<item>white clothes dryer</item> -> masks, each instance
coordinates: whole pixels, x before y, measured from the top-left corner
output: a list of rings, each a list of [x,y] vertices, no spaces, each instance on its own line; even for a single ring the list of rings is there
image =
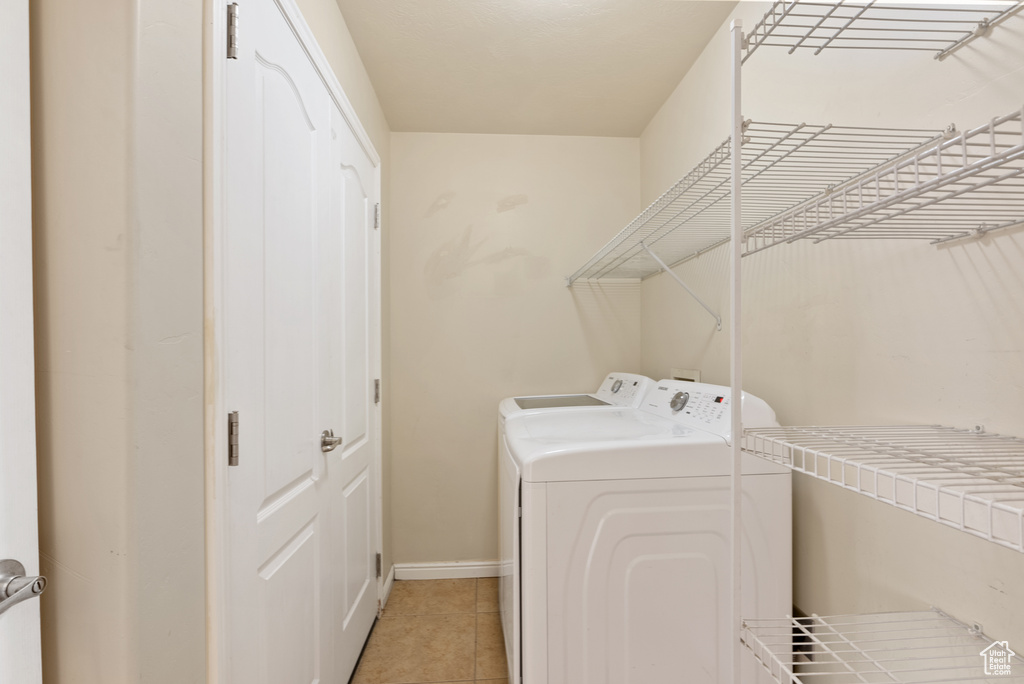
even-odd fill
[[[525,414],[508,418],[500,446],[501,610],[511,682],[539,684],[722,684],[729,667],[730,646],[738,627],[730,623],[730,388],[662,379],[648,391],[639,407],[596,412],[580,410]],[[743,460],[743,616],[748,617],[782,617],[791,612],[791,486],[789,469],[752,456]],[[776,425],[774,413],[762,400],[744,393],[742,401],[746,427]],[[752,658],[744,656],[742,682],[771,681]]]

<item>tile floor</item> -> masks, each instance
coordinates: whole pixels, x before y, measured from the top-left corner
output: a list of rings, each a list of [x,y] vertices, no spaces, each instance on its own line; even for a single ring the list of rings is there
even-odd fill
[[[395,581],[383,615],[377,622],[350,684],[452,684],[456,682],[488,682],[492,684],[507,684],[507,666],[499,614],[497,578],[474,579]]]

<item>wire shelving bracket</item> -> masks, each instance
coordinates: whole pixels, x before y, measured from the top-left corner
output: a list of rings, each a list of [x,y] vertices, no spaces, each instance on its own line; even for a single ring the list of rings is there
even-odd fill
[[[722,317],[717,313],[706,303],[666,264],[645,244],[641,241],[640,245],[645,252],[660,266],[663,271],[671,277],[698,303],[715,319],[717,331],[721,331],[722,327]]]
[[[969,627],[937,609],[926,611],[773,619],[747,619],[742,622],[741,640],[776,681],[782,684],[810,684],[820,682],[835,684],[951,682],[1002,682],[1010,684],[1024,684],[1024,661],[1009,652],[1007,642],[995,642],[973,627]],[[993,648],[1003,651],[995,655]]]

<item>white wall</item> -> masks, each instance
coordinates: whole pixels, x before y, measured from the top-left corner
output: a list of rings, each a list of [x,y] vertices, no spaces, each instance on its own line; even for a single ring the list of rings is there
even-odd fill
[[[837,241],[780,246],[744,259],[744,319],[745,388],[772,403],[783,424],[870,424],[939,423],[967,428],[979,423],[992,431],[1024,436],[1024,230],[994,233],[982,240],[937,248],[920,241]],[[960,619],[980,621],[992,636],[1024,644],[1024,556],[820,482],[795,477],[795,602],[803,611],[827,614],[940,606]],[[762,48],[744,68],[744,116],[758,120],[942,128],[952,121],[967,129],[1024,106],[1024,16],[1018,16],[941,63],[924,53],[869,53],[838,51],[815,56]],[[726,23],[641,137],[644,206],[653,200],[726,137],[729,130],[729,55]],[[708,381],[728,384],[728,328],[717,334],[712,320],[663,274],[643,282],[643,373],[663,377],[671,366],[700,367]],[[727,312],[727,254],[722,247],[675,269],[696,291]],[[764,10],[763,4],[741,4],[736,12],[750,29]]]
[[[637,139],[540,136],[394,133],[391,145],[392,179],[391,305],[392,347],[392,512],[396,563],[497,558],[496,410],[499,399],[517,394],[593,390],[609,370],[633,371],[639,366],[639,284],[565,287],[564,278],[639,210],[639,151]]]

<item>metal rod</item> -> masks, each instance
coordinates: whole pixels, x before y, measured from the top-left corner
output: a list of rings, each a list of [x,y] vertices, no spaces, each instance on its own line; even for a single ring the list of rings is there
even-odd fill
[[[710,314],[715,318],[718,330],[722,330],[722,321],[721,316],[714,311],[673,271],[642,241],[640,245],[659,265],[665,273],[669,274],[680,286]]]
[[[743,237],[741,191],[742,183],[742,143],[743,139],[742,92],[741,86],[743,37],[742,20],[736,19],[731,23],[732,43],[732,145],[731,166],[732,175],[731,192],[731,250],[730,267],[732,280],[730,310],[731,382],[731,429],[732,445],[731,494],[731,593],[729,633],[731,638],[731,680],[736,684],[742,684],[741,660],[742,610],[742,472],[741,468],[742,448],[742,348],[741,325],[741,277]]]

